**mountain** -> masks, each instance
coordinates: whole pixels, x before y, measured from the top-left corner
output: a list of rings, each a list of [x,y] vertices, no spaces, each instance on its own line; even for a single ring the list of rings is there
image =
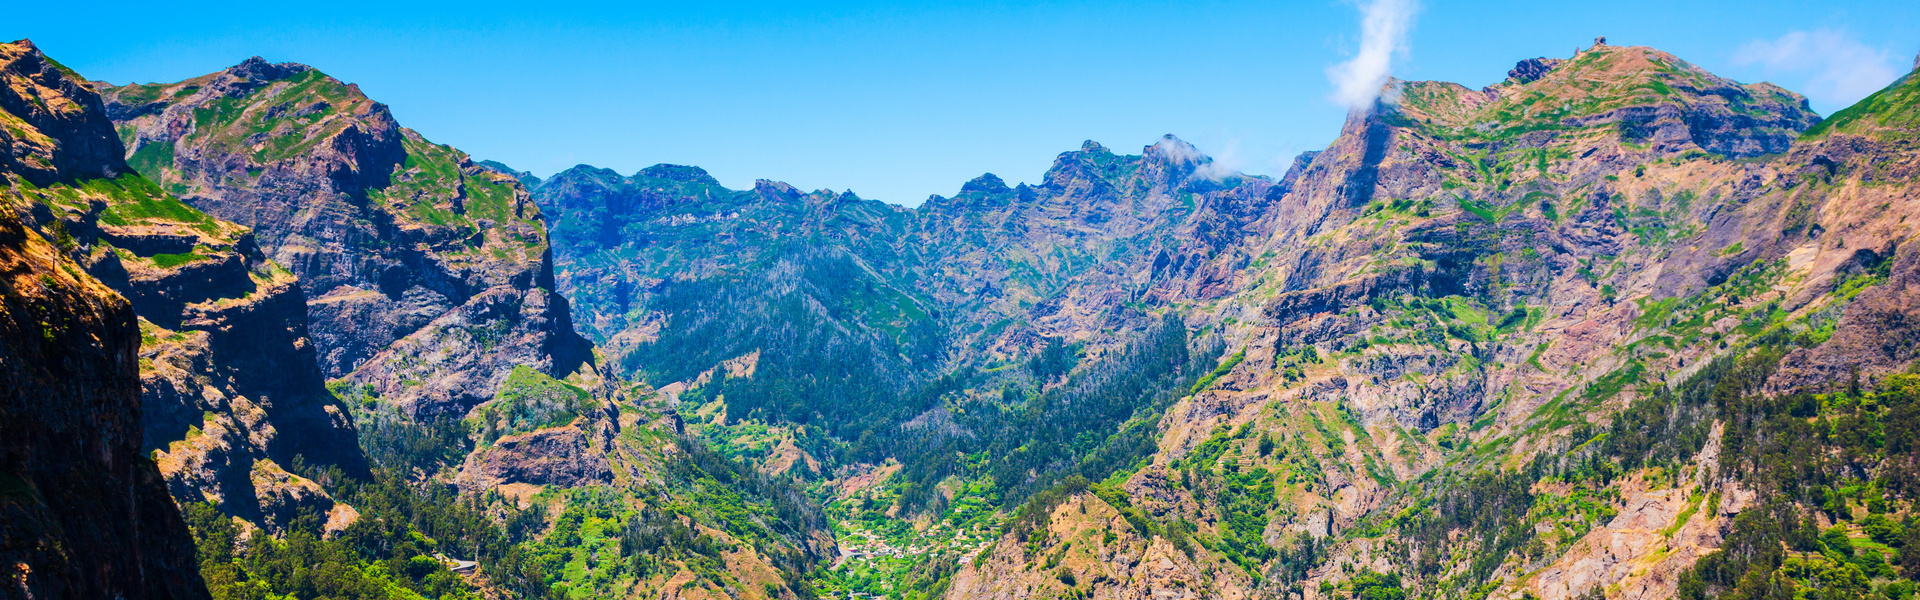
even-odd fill
[[[78,199],[90,183],[111,182],[127,171],[97,96],[67,70],[24,40],[0,46],[0,145],[6,148],[0,167],[9,194],[8,210],[0,211],[0,367],[7,383],[0,391],[0,529],[0,558],[11,572],[0,594],[10,598],[208,598],[192,560],[192,537],[168,497],[166,481],[141,449],[142,413],[138,356],[141,339],[134,305],[121,293],[87,275],[69,255],[74,241],[59,228],[39,225],[48,207],[21,198],[46,192]]]
[[[814,505],[785,482],[758,474],[684,436],[679,419],[646,389],[603,374],[590,345],[574,331],[566,299],[555,293],[545,219],[515,175],[399,126],[384,106],[310,66],[252,59],[220,72],[172,84],[99,85],[130,165],[193,208],[243,224],[292,292],[286,320],[312,332],[302,363],[284,368],[248,364],[249,374],[285,379],[288,372],[305,373],[352,416],[371,474],[301,460],[321,492],[344,492],[350,501],[326,518],[325,532],[357,552],[404,562],[421,549],[398,544],[418,528],[429,549],[479,561],[482,578],[475,589],[445,582],[439,568],[388,567],[411,577],[397,584],[424,594],[612,595],[670,585],[685,597],[770,597],[805,589],[804,572],[835,550]],[[271,578],[249,559],[210,566],[219,594],[248,579]],[[269,585],[277,593],[328,593],[295,581]],[[199,523],[195,535],[222,537],[218,523]],[[287,544],[301,543],[296,532],[281,532]]]
[[[81,122],[61,123],[100,157],[62,178],[43,178],[43,185],[23,186],[17,192],[35,226],[46,232],[92,277],[125,296],[140,319],[142,448],[153,453],[176,498],[217,501],[233,513],[274,527],[303,510],[332,511],[334,502],[311,481],[284,468],[295,461],[366,471],[347,413],[326,389],[313,361],[299,290],[290,275],[260,255],[249,229],[213,218],[168,195],[128,166],[98,97],[85,81],[63,72]],[[27,46],[21,52],[48,60]]]
[[[301,64],[271,64],[256,58],[221,72],[172,84],[132,85],[105,89],[106,105],[129,149],[129,163],[195,207],[254,228],[263,252],[295,274],[306,292],[308,316],[323,374],[371,387],[411,412],[461,412],[491,397],[515,365],[536,365],[548,375],[564,376],[590,360],[589,347],[572,333],[565,300],[550,292],[546,234],[518,181],[475,164],[464,154],[397,125],[386,108],[348,85]]]
[[[364,473],[365,466],[349,416],[328,391],[314,363],[302,307],[304,300],[291,275],[261,255],[248,228],[212,217],[181,203],[127,166],[99,97],[85,81],[62,71],[75,118],[60,124],[90,153],[90,163],[60,167],[62,176],[28,176],[15,193],[34,226],[47,233],[88,275],[128,298],[140,325],[141,448],[152,453],[175,496],[186,501],[215,501],[234,514],[274,528],[306,510],[326,514],[337,507],[319,485],[285,468],[295,462],[337,466],[351,473]],[[17,51],[38,61],[49,61],[25,44]]]
[[[854,558],[821,578],[828,590],[955,597],[1142,596],[1177,588],[1227,596],[1374,597],[1383,590],[1439,597],[1709,597],[1754,589],[1824,589],[1841,575],[1898,592],[1900,517],[1911,447],[1895,441],[1913,394],[1911,344],[1912,76],[1825,121],[1789,90],[1723,79],[1658,49],[1596,45],[1565,59],[1527,59],[1494,87],[1394,80],[1373,109],[1355,114],[1327,150],[1304,154],[1281,180],[1228,173],[1171,136],[1130,156],[1093,144],[1062,154],[1038,185],[1009,186],[990,174],[912,210],[770,182],[728,191],[697,168],[662,164],[628,176],[582,165],[551,177],[531,192],[553,219],[557,288],[579,299],[575,316],[624,371],[651,383],[719,450],[819,483]],[[1791,417],[1816,419],[1806,447],[1779,447]],[[1766,539],[1787,540],[1789,553],[1753,551]]]
[[[18,567],[9,596],[97,596],[893,598],[1908,598],[1919,570],[1920,259],[1915,246],[1919,73],[1823,120],[1792,91],[1725,79],[1654,48],[1595,45],[1566,58],[1525,59],[1493,87],[1395,80],[1322,151],[1303,153],[1280,179],[1233,173],[1171,135],[1128,155],[1092,142],[1060,155],[1035,185],[985,174],[914,209],[769,181],[733,191],[696,166],[659,165],[628,175],[583,165],[543,180],[426,140],[356,88],[304,65],[257,60],[178,83],[113,86],[85,81],[23,41],[0,47],[8,210],[0,215],[0,263],[7,264],[0,363],[20,385],[0,390],[2,554]]]

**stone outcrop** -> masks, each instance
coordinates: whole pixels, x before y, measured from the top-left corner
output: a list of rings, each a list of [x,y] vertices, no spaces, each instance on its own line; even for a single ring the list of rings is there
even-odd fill
[[[603,456],[593,453],[586,434],[577,427],[568,426],[548,429],[499,439],[492,448],[476,456],[481,462],[480,473],[494,485],[513,483],[574,487],[593,482],[611,481],[612,474]]]
[[[1516,64],[1515,68],[1508,72],[1508,79],[1523,84],[1533,82],[1543,77],[1550,71],[1562,63],[1562,59],[1541,57],[1523,60]]]

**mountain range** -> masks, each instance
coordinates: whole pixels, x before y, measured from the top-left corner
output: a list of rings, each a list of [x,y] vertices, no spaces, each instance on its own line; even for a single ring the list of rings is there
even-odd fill
[[[1912,243],[1920,169],[1920,79],[1913,74],[1827,118],[1778,85],[1735,83],[1657,49],[1596,44],[1569,57],[1525,59],[1493,87],[1395,80],[1323,150],[1301,154],[1279,179],[1231,172],[1171,134],[1129,155],[1090,141],[1060,156],[1034,186],[986,174],[914,208],[767,181],[733,191],[696,166],[654,165],[629,176],[585,164],[542,179],[425,139],[360,91],[307,65],[257,60],[178,83],[115,86],[86,80],[22,41],[0,47],[0,110],[11,210],[0,213],[0,260],[8,266],[0,364],[17,384],[0,397],[4,597],[1089,598],[1906,598],[1919,578],[1920,260]]]

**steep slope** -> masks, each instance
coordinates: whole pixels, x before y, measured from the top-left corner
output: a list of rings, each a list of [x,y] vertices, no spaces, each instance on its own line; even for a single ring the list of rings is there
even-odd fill
[[[99,99],[85,81],[65,72],[64,94],[80,116],[62,126],[93,136],[82,146],[95,153],[93,163],[68,167],[70,175],[20,187],[15,196],[29,208],[30,224],[52,237],[86,272],[127,297],[140,320],[143,448],[152,451],[176,498],[183,502],[214,501],[230,514],[275,527],[305,510],[325,514],[335,506],[313,481],[287,471],[285,464],[337,465],[350,474],[366,471],[348,415],[325,388],[314,365],[298,288],[288,273],[260,256],[247,229],[191,209],[127,167]],[[13,51],[46,60],[28,46]]]
[[[45,236],[24,216],[44,207],[22,197],[38,190],[118,175],[119,151],[95,96],[76,78],[24,40],[0,46],[0,148],[0,177],[7,181],[6,210],[0,210],[0,372],[0,468],[0,561],[11,572],[0,592],[6,598],[208,598],[192,560],[192,542],[155,465],[140,452],[141,410],[137,352],[141,342],[129,300],[86,275],[59,244],[71,242]]]
[[[488,593],[625,595],[669,586],[679,598],[770,597],[805,589],[801,575],[835,550],[807,498],[685,439],[676,415],[630,385],[601,375],[588,343],[574,332],[567,302],[554,292],[544,216],[514,177],[398,126],[383,106],[309,66],[252,59],[228,70],[178,83],[107,87],[107,106],[128,146],[127,161],[194,206],[253,226],[264,253],[293,273],[285,279],[307,293],[300,321],[311,319],[310,371],[351,408],[376,478],[371,484],[321,469],[322,480],[377,505],[329,519],[329,531],[349,522],[336,540],[366,559],[417,560],[414,534],[434,537],[425,546],[477,558]],[[424,593],[461,593],[461,586],[435,582],[432,569],[388,567],[413,579],[402,583]],[[250,559],[219,563],[221,577],[273,581],[278,572]],[[413,486],[452,492],[395,500]],[[320,593],[273,582],[275,593]]]
[[[270,64],[255,58],[222,72],[171,84],[132,85],[105,89],[108,109],[130,151],[128,162],[197,208],[254,228],[264,253],[296,274],[308,297],[307,312],[323,374],[378,388],[384,399],[413,413],[461,413],[490,398],[516,365],[535,365],[549,375],[564,376],[590,360],[590,349],[572,330],[565,300],[553,293],[543,220],[515,179],[477,165],[460,151],[430,142],[394,122],[385,106],[366,98],[358,89],[301,64]]]
[[[906,511],[983,501],[987,489],[1025,496],[1090,460],[1108,467],[1130,463],[1149,447],[1153,414],[1209,370],[1222,342],[1211,336],[1189,354],[1187,326],[1167,323],[1153,306],[1220,296],[1251,258],[1226,248],[1277,194],[1275,182],[1221,173],[1188,144],[1171,137],[1128,157],[1095,144],[1061,155],[1042,186],[1008,186],[991,174],[967,183],[953,199],[936,197],[914,212],[826,191],[802,194],[782,184],[762,182],[752,191],[727,191],[696,168],[660,165],[628,177],[584,166],[558,174],[536,189],[535,198],[554,219],[560,288],[583,300],[580,313],[632,373],[647,379],[694,419],[694,428],[724,452],[762,462],[763,469],[866,480],[859,472],[891,459],[904,460],[907,473],[876,490],[838,484],[837,500],[855,507],[848,527],[901,501]],[[930,529],[928,541],[889,540],[887,544],[932,544],[953,559],[987,535],[975,518],[967,543],[955,545]],[[956,497],[949,476],[987,481],[989,471],[1000,479]],[[1065,377],[1084,347],[1096,357],[1080,377]],[[994,458],[968,468],[951,457],[980,453]],[[1181,289],[1151,290],[1154,282],[1185,281]],[[1025,365],[1036,352],[1052,356],[1047,365]]]
[[[1061,155],[1040,186],[1008,186],[990,175],[910,212],[775,211],[780,194],[729,192],[685,167],[655,167],[630,178],[582,167],[545,181],[533,196],[566,224],[555,238],[561,288],[612,301],[580,315],[629,356],[623,367],[659,386],[721,450],[783,470],[818,458],[830,514],[857,555],[824,581],[854,592],[918,589],[955,597],[1061,595],[1145,597],[1170,585],[1230,597],[1327,597],[1396,588],[1434,596],[1671,597],[1688,576],[1717,591],[1738,582],[1687,572],[1736,532],[1734,514],[1780,502],[1750,463],[1759,422],[1739,416],[1809,392],[1857,404],[1862,393],[1904,407],[1894,375],[1912,363],[1904,270],[1911,246],[1910,79],[1823,123],[1791,91],[1729,81],[1655,49],[1598,44],[1569,58],[1523,60],[1507,81],[1480,91],[1440,82],[1393,82],[1375,110],[1355,115],[1327,150],[1304,155],[1280,182],[1218,172],[1189,147],[1171,138],[1129,157],[1092,145]],[[888,297],[913,302],[934,351],[903,352],[875,394],[862,373],[794,366],[887,347],[893,312],[834,308],[885,304]],[[847,257],[850,285],[794,284],[819,269],[764,258],[769,232],[801,240],[810,255]],[[758,283],[675,303],[661,290],[697,289],[723,274]],[[811,346],[772,338],[769,332],[818,330],[849,344]],[[695,333],[719,342],[700,355],[663,355]],[[755,308],[792,290],[806,290],[787,315]],[[991,544],[974,536],[1004,522]],[[1841,479],[1892,489],[1858,473]],[[1827,508],[1825,524],[1853,517]],[[1860,392],[1831,388],[1858,377]]]
[[[1728,484],[1725,512],[1744,508],[1739,480],[1663,478],[1680,469],[1613,441],[1638,424],[1610,416],[1623,407],[1658,406],[1691,378],[1706,389],[1730,378],[1710,363],[1802,345],[1819,349],[1846,299],[1833,291],[1903,245],[1905,208],[1806,188],[1802,144],[1775,161],[1737,158],[1784,150],[1783,138],[1812,121],[1802,102],[1769,86],[1737,86],[1651,49],[1596,46],[1540,75],[1478,91],[1442,84],[1400,83],[1375,112],[1354,119],[1333,146],[1315,158],[1273,213],[1275,239],[1258,242],[1276,253],[1272,292],[1239,360],[1218,382],[1169,409],[1154,462],[1120,485],[1147,513],[1193,519],[1206,548],[1267,579],[1266,593],[1353,594],[1380,582],[1354,573],[1394,573],[1393,584],[1442,595],[1479,595],[1501,585],[1542,595],[1605,593],[1639,597],[1669,597],[1682,569],[1718,544],[1719,526],[1684,531],[1686,544],[1649,544],[1655,535],[1588,544],[1610,553],[1597,558],[1567,548],[1616,513],[1615,532],[1682,513],[1689,493]],[[1552,589],[1533,574],[1558,556],[1578,568],[1577,586]],[[1685,457],[1713,461],[1703,428]],[[1744,381],[1720,387],[1736,397],[1760,391]],[[1551,106],[1544,119],[1515,112],[1527,106]],[[1599,462],[1632,476],[1594,475]],[[1825,238],[1837,226],[1855,234]]]

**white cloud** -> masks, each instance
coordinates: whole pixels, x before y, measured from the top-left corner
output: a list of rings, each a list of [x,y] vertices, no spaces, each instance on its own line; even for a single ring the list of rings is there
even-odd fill
[[[1241,174],[1245,162],[1241,157],[1238,140],[1229,140],[1223,152],[1216,156],[1210,156],[1200,151],[1197,147],[1170,135],[1163,138],[1154,145],[1162,154],[1175,162],[1194,164],[1195,170],[1189,177],[1193,179],[1206,179],[1214,181],[1221,181],[1228,177]]]
[[[1352,110],[1364,110],[1369,109],[1390,77],[1393,59],[1398,55],[1404,55],[1407,48],[1407,36],[1411,28],[1413,15],[1418,9],[1417,0],[1364,0],[1361,5],[1362,19],[1361,23],[1362,37],[1358,53],[1348,61],[1327,68],[1327,76],[1336,88],[1332,99]]]
[[[1774,40],[1754,40],[1736,51],[1732,63],[1738,66],[1760,66],[1769,77],[1784,75],[1801,77],[1800,91],[1816,102],[1844,107],[1860,100],[1884,87],[1901,75],[1896,58],[1891,52],[1866,46],[1842,31],[1822,29],[1811,31],[1794,31]]]

